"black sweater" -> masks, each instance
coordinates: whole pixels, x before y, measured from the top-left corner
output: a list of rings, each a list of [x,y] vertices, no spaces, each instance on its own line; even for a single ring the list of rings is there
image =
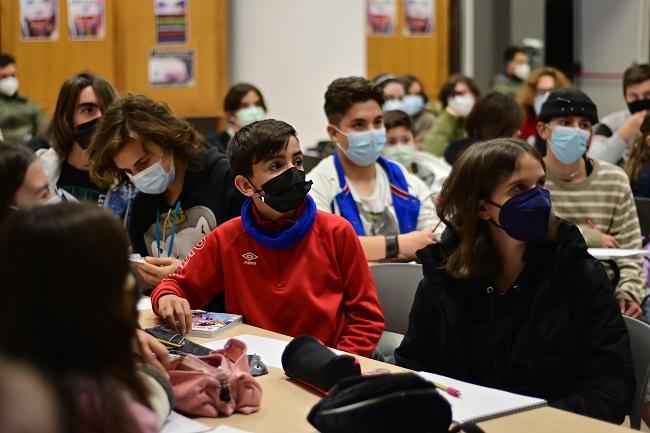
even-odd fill
[[[526,252],[524,269],[513,287],[503,296],[492,288],[489,279],[457,280],[441,268],[445,260],[445,251],[453,251],[453,241],[447,240],[419,251],[425,278],[419,285],[410,315],[409,327],[402,343],[395,353],[398,365],[417,370],[429,371],[481,385],[545,399],[554,407],[620,424],[629,411],[634,390],[634,378],[628,334],[610,284],[602,265],[588,254],[582,236],[574,225],[561,221],[557,240],[529,246]]]

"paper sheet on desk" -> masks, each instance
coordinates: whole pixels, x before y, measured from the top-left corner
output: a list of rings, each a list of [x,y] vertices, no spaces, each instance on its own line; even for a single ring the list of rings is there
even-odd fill
[[[620,258],[629,257],[641,257],[650,255],[650,250],[640,249],[627,249],[605,248],[589,248],[587,252],[595,258],[600,260],[604,260]]]
[[[224,425],[222,425],[209,432],[210,433],[252,433],[248,431]]]
[[[147,296],[142,296],[144,297],[140,298],[137,304],[137,310],[139,311],[148,310],[152,309],[151,298]]]
[[[210,427],[186,417],[176,412],[172,411],[159,431],[162,433],[203,433],[208,432],[212,429]]]

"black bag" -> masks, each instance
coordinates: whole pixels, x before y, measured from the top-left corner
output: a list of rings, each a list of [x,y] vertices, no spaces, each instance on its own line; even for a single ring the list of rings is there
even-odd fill
[[[307,417],[308,421],[322,433],[437,433],[448,432],[452,419],[451,406],[437,391],[434,384],[412,373],[400,373],[363,376],[344,379],[331,389],[329,396],[323,399],[313,407]]]

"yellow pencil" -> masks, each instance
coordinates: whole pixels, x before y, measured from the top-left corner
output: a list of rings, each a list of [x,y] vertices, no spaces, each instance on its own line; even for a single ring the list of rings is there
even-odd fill
[[[159,341],[166,345],[176,348],[180,348],[183,346],[177,343],[173,343],[173,342],[158,338],[158,342]]]

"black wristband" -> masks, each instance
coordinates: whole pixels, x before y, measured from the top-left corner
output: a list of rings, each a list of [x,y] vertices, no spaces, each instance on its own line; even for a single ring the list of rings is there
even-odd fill
[[[397,257],[398,251],[397,235],[389,235],[385,237],[385,259],[389,259]]]

